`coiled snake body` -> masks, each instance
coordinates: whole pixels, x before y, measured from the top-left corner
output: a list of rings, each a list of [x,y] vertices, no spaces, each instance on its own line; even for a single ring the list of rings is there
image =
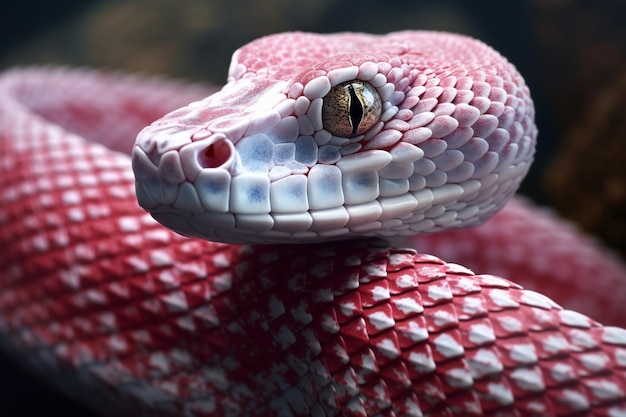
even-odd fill
[[[138,415],[259,416],[534,416],[626,416],[626,330],[603,325],[501,277],[471,272],[502,273],[529,286],[559,287],[558,298],[609,324],[626,325],[622,305],[625,275],[620,264],[563,223],[519,200],[508,202],[531,163],[536,133],[531,99],[522,78],[506,60],[484,44],[455,34],[403,32],[384,36],[353,34],[318,35],[295,33],[262,38],[235,52],[227,86],[207,98],[172,112],[143,130],[131,152],[129,140],[147,123],[210,92],[169,82],[84,71],[16,68],[0,77],[0,243],[0,328],[3,348],[62,388],[104,413]],[[379,238],[436,232],[431,237],[410,238],[421,252],[388,244]],[[138,201],[156,220],[180,233],[232,244],[185,238],[164,228],[137,206]],[[483,223],[501,209],[493,218],[475,229],[444,231]],[[428,253],[449,257],[450,264]]]

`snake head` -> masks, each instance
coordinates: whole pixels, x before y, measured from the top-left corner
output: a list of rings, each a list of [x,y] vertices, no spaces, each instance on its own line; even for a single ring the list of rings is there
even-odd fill
[[[532,100],[522,77],[506,59],[480,41],[458,35],[428,32],[399,32],[381,36],[349,33],[326,35],[290,33],[264,37],[235,51],[226,86],[212,96],[171,113],[144,129],[138,136],[132,154],[139,204],[160,222],[181,234],[232,243],[307,242],[354,237],[412,235],[481,224],[503,207],[517,189],[532,161],[537,133]]]

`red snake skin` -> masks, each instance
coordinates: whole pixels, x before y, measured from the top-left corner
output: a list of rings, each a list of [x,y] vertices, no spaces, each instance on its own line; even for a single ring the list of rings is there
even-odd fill
[[[292,246],[236,246],[184,238],[160,226],[137,205],[129,157],[111,149],[129,151],[132,138],[141,127],[162,114],[208,93],[205,88],[96,72],[19,68],[0,77],[0,343],[4,349],[82,402],[107,415],[222,416],[626,416],[626,330],[599,324],[583,315],[562,308],[544,296],[493,275],[476,275],[465,267],[375,240]],[[553,295],[563,302],[586,297],[576,305],[603,321],[624,326],[624,274],[619,264],[564,224],[526,204],[514,201],[488,223],[475,229],[420,238],[418,244],[432,252],[468,262],[475,271],[504,272],[529,286],[559,290]]]

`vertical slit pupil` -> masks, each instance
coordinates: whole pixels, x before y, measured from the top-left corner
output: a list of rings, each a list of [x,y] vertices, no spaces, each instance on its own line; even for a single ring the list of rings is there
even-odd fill
[[[352,135],[355,135],[363,117],[363,107],[361,101],[360,101],[352,84],[348,84],[348,91],[350,95],[350,108],[349,110],[352,127]]]

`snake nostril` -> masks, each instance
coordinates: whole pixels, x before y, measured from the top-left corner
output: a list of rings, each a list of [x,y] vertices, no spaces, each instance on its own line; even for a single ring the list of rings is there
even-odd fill
[[[206,149],[198,154],[198,158],[200,165],[204,168],[216,168],[224,166],[231,158],[234,150],[231,142],[225,138],[214,142],[207,146]]]

